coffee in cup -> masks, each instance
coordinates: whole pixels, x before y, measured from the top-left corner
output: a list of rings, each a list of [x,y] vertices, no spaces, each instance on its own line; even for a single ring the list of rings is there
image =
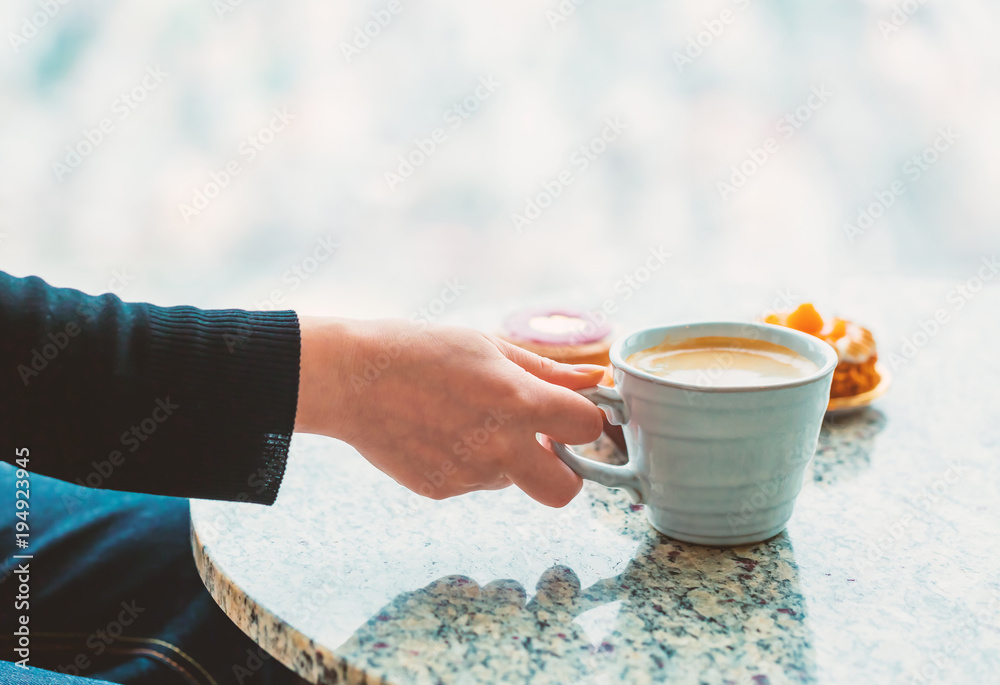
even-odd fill
[[[632,367],[666,380],[702,386],[737,387],[774,385],[806,377],[819,370],[817,364],[785,346],[763,340],[725,336],[704,336],[679,340],[668,339],[655,346],[630,354],[625,361]]]

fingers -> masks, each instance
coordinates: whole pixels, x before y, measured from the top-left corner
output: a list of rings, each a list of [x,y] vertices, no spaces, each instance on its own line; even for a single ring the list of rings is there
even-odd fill
[[[582,480],[557,457],[532,438],[520,453],[512,456],[507,465],[507,477],[523,491],[538,502],[551,507],[563,507],[573,499],[582,487]]]
[[[572,389],[580,389],[598,384],[604,375],[604,367],[590,364],[574,365],[559,363],[535,354],[499,339],[491,338],[491,340],[505,356],[526,371],[542,380]]]
[[[583,444],[599,438],[603,425],[601,413],[591,402],[574,393],[565,391],[591,387],[598,384],[604,377],[605,368],[597,365],[572,365],[559,363],[532,353],[499,339],[489,338],[506,357],[533,376],[524,383],[533,408],[535,430],[570,444]]]
[[[565,443],[576,445],[589,443],[597,439],[603,430],[602,413],[593,403],[580,395],[559,387],[536,382],[531,389],[533,396],[532,403],[535,408],[532,424],[536,432],[543,433]]]

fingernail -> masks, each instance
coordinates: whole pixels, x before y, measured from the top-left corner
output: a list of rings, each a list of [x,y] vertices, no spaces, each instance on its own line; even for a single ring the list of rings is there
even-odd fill
[[[598,372],[604,373],[604,367],[592,364],[578,364],[573,366],[573,371],[582,375],[591,375]]]

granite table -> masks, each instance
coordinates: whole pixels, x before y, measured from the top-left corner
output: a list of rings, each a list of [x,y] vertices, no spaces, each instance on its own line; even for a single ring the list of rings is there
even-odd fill
[[[676,542],[656,533],[623,494],[590,483],[564,510],[545,509],[514,488],[434,502],[405,491],[343,443],[314,436],[295,436],[284,485],[274,506],[192,501],[192,541],[197,566],[209,591],[234,622],[268,652],[312,683],[526,684],[707,683],[759,685],[791,683],[1000,683],[1000,353],[1000,288],[986,289],[932,335],[914,336],[947,300],[947,284],[936,284],[897,301],[880,324],[884,358],[900,353],[892,390],[874,406],[849,416],[828,418],[788,530],[764,543],[725,550]],[[604,438],[588,448],[594,459],[621,458]]]

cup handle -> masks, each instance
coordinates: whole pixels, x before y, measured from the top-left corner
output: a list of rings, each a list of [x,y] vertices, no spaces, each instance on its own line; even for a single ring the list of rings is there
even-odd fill
[[[618,466],[603,463],[582,457],[562,443],[552,440],[551,446],[554,453],[572,470],[582,478],[610,487],[624,489],[634,505],[643,502],[640,479],[630,464]],[[628,410],[617,389],[604,386],[596,386],[576,391],[605,411],[611,425],[625,425],[628,421]]]

